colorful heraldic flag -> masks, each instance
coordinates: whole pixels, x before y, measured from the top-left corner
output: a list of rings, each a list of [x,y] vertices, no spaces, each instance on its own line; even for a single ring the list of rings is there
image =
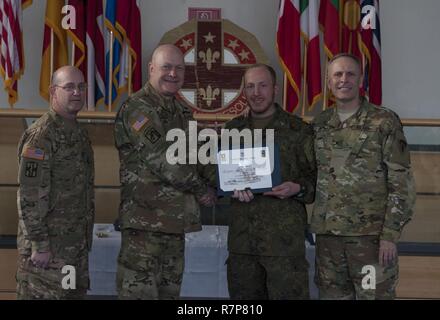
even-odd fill
[[[68,54],[66,38],[66,31],[62,28],[61,23],[62,17],[61,12],[62,8],[65,4],[64,1],[54,0],[47,0],[46,9],[43,46],[41,71],[40,72],[40,95],[47,100],[49,100],[49,87],[51,79],[51,73],[60,67],[68,64]],[[53,50],[53,61],[51,61],[51,47]],[[53,31],[53,44],[51,41],[51,34]]]
[[[330,59],[335,55],[340,52],[340,6],[341,0],[321,0],[320,4],[319,13],[319,22],[324,37],[324,49],[329,59]]]
[[[22,30],[22,9],[32,4],[32,0],[1,0],[0,5],[0,72],[4,80],[4,86],[8,94],[8,101],[11,107],[15,104],[18,99],[17,81],[23,73],[24,69],[24,52]]]
[[[103,100],[105,89],[104,81],[105,77],[104,49],[103,28],[103,14],[102,1],[73,0],[69,0],[69,5],[75,7],[76,19],[76,24],[75,28],[66,30],[68,35],[74,44],[74,65],[80,69],[86,77],[88,85],[88,90],[87,105],[89,110],[94,110],[97,104]]]
[[[123,44],[123,52],[127,54],[131,57],[131,69],[124,60],[124,64],[121,64],[121,74],[123,78],[128,79],[130,75],[129,74],[131,71],[132,83],[132,91],[138,91],[142,86],[142,62],[141,55],[142,57],[141,27],[141,18],[139,6],[139,1],[134,0],[117,1],[116,28],[122,36]],[[125,79],[121,82],[125,83]]]
[[[276,41],[276,46],[281,65],[288,79],[287,92],[283,93],[286,95],[286,109],[291,112],[296,109],[299,103],[300,90],[301,84],[301,53],[300,30],[300,0],[281,0],[278,17]]]
[[[364,82],[364,91],[368,92],[369,100],[372,104],[380,105],[382,102],[382,82],[381,59],[381,41],[380,30],[379,7],[379,0],[361,0],[360,8],[361,12],[361,22],[369,22],[361,28],[361,49],[366,59],[364,70],[365,77]]]
[[[318,0],[301,0],[300,5],[301,13],[300,17],[301,25],[301,33],[304,39],[305,54],[307,55],[306,60],[307,62],[305,67],[304,76],[307,84],[307,96],[309,109],[312,109],[316,103],[322,98],[321,75],[320,50],[319,36],[318,15]]]
[[[125,62],[125,56],[123,56],[122,43],[122,37],[116,27],[116,21],[118,0],[106,0],[106,6],[104,24],[105,24],[107,40],[106,41],[105,71],[106,77],[105,81],[106,85],[105,100],[105,104],[107,105],[111,104],[111,108],[113,108],[120,93],[125,89],[126,85],[121,70],[124,66],[121,67],[121,62]],[[111,89],[111,96],[110,93],[110,87]],[[112,54],[109,54],[111,50]]]
[[[364,84],[360,94],[369,96],[369,101],[380,106],[382,94],[381,65],[381,46],[380,33],[379,10],[379,0],[321,0],[319,15],[319,20],[324,36],[324,43],[326,55],[330,59],[335,55],[342,52],[350,53],[356,56],[361,60],[364,76]],[[367,25],[363,26],[364,21],[368,21]]]

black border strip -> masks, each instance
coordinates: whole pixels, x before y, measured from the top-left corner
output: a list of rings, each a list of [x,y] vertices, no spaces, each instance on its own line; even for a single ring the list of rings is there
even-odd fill
[[[398,245],[398,251],[399,255],[404,256],[440,256],[440,242],[435,243],[413,242],[399,242]],[[4,235],[0,237],[0,249],[17,249],[16,237],[15,235]]]
[[[440,152],[440,145],[428,145],[414,144],[410,144],[409,146],[409,150],[411,151],[415,151],[432,152]]]

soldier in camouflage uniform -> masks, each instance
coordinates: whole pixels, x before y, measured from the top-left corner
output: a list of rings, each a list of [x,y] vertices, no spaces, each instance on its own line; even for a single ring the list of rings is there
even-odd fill
[[[305,204],[313,202],[315,189],[316,171],[313,146],[313,129],[296,116],[284,112],[278,104],[273,102],[277,90],[275,72],[271,67],[263,64],[258,64],[249,68],[245,74],[245,94],[250,106],[250,117],[240,116],[227,123],[226,129],[236,128],[240,130],[247,129],[274,129],[275,143],[279,145],[282,184],[274,187],[272,191],[261,194],[253,194],[250,190],[234,191],[232,198],[228,240],[229,255],[227,265],[228,288],[231,299],[309,299],[308,272],[308,264],[305,258],[305,231],[307,220]]]
[[[17,242],[19,254],[17,276],[17,299],[83,299],[89,286],[88,267],[88,252],[91,247],[94,213],[94,172],[93,153],[87,133],[76,121],[76,115],[84,105],[86,94],[86,85],[81,71],[74,67],[61,67],[54,73],[50,89],[51,99],[51,110],[41,117],[24,132],[18,147],[19,164],[18,214],[19,218]],[[76,273],[76,289],[63,289],[62,284],[63,277],[74,275],[61,273],[64,265],[74,266]]]
[[[184,265],[184,232],[201,231],[199,202],[206,205],[212,204],[215,198],[214,192],[207,187],[207,183],[199,176],[195,165],[172,165],[167,161],[166,152],[171,143],[166,141],[167,132],[172,129],[187,129],[191,115],[187,107],[178,101],[175,96],[183,83],[185,65],[181,51],[173,45],[161,45],[154,52],[149,67],[150,76],[149,81],[143,88],[128,99],[118,113],[115,124],[115,144],[119,151],[120,162],[121,196],[120,213],[119,217],[122,231],[122,244],[118,259],[117,282],[118,295],[120,299],[175,299],[179,297]]]
[[[415,195],[413,179],[410,167],[410,159],[406,141],[399,117],[389,109],[372,105],[358,95],[362,84],[362,78],[359,60],[354,56],[347,54],[341,54],[332,59],[328,67],[329,87],[336,99],[336,108],[328,109],[315,118],[314,125],[316,138],[315,145],[318,173],[316,199],[312,217],[311,230],[317,234],[316,269],[316,281],[319,288],[321,299],[391,299],[395,297],[395,290],[398,278],[398,269],[396,244],[404,226],[411,218]]]

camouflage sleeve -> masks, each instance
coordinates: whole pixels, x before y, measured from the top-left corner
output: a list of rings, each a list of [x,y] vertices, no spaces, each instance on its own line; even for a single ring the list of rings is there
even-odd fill
[[[127,108],[122,115],[122,125],[127,135],[127,139],[137,152],[139,152],[143,164],[154,174],[166,183],[171,185],[178,190],[186,192],[191,192],[197,196],[201,196],[207,193],[207,185],[199,175],[195,164],[188,164],[188,156],[186,140],[179,146],[185,149],[186,156],[182,159],[184,163],[173,163],[169,158],[173,156],[176,149],[170,148],[172,145],[176,146],[175,142],[166,141],[167,132],[163,128],[162,124],[158,121],[158,117],[153,113],[142,110],[131,111]],[[184,137],[189,137],[186,133]]]
[[[297,154],[298,165],[301,170],[300,175],[295,182],[305,187],[305,194],[301,197],[297,197],[298,200],[302,201],[307,204],[313,203],[315,195],[317,174],[316,162],[315,158],[314,145],[314,133],[312,127],[309,125],[305,125],[304,129],[301,131],[302,139],[302,151]]]
[[[95,203],[94,180],[95,173],[94,168],[94,155],[90,140],[89,139],[87,134],[85,134],[85,138],[86,144],[85,148],[86,150],[85,155],[86,153],[87,171],[87,211],[87,240],[89,252],[92,247],[93,236],[93,232],[95,216]]]
[[[384,223],[380,239],[397,242],[400,236],[402,229],[407,222],[411,219],[415,197],[414,181],[411,169],[409,152],[401,123],[398,117],[394,116],[392,120],[387,123],[388,127],[386,136],[383,143],[383,161],[386,166],[387,172],[387,183],[388,195]]]
[[[49,209],[50,179],[51,169],[50,161],[51,153],[50,142],[37,130],[23,136],[19,146],[19,178],[18,207],[19,221],[24,224],[24,235],[26,239],[31,241],[32,247],[32,251],[44,252],[50,249],[47,224],[46,219]]]

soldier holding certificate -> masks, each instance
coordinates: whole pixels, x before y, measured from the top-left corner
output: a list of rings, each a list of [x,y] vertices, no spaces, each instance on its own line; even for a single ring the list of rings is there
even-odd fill
[[[260,194],[247,190],[235,190],[232,197],[228,242],[229,257],[227,263],[228,286],[231,299],[309,299],[308,278],[308,264],[305,258],[305,230],[307,219],[305,204],[313,202],[315,190],[316,170],[313,143],[313,129],[296,116],[286,113],[274,100],[277,91],[276,78],[273,68],[263,64],[257,64],[247,70],[244,77],[245,85],[245,94],[250,107],[249,117],[240,116],[227,123],[225,129],[274,129],[274,139],[279,148],[281,184],[274,186],[271,191]]]

